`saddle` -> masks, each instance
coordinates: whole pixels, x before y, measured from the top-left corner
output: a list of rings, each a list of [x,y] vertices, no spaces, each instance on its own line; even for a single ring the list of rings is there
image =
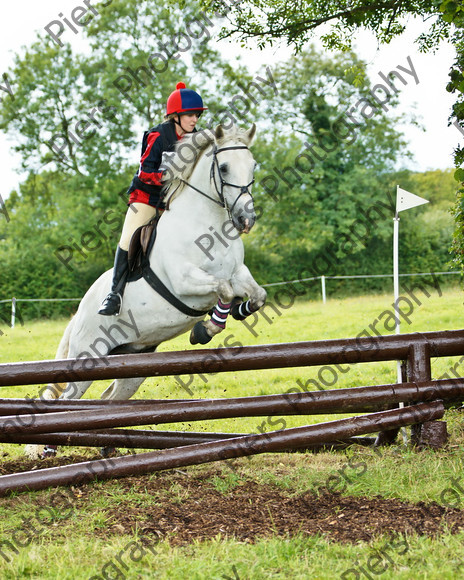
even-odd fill
[[[131,282],[136,281],[143,277],[148,284],[162,297],[181,312],[192,317],[201,317],[208,313],[208,310],[201,311],[192,308],[185,304],[180,300],[171,292],[150,267],[149,259],[150,253],[155,243],[157,232],[157,225],[160,218],[161,214],[157,214],[149,223],[138,228],[134,233],[131,239],[128,252],[129,274],[128,272],[127,282]]]
[[[157,215],[151,219],[149,223],[138,228],[137,229],[132,236],[129,247],[128,254],[128,258],[129,270],[131,274],[135,274],[138,270],[140,275],[136,279],[129,275],[129,281],[140,278],[142,265],[144,258],[148,260],[150,252],[155,242],[157,225],[161,215]]]

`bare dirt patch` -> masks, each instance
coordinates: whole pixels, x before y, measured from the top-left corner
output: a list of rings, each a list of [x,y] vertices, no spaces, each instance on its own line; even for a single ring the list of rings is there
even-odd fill
[[[186,499],[136,509],[129,501],[106,513],[115,520],[114,529],[127,533],[140,532],[160,538],[168,537],[173,545],[181,545],[195,541],[211,539],[218,535],[231,536],[241,541],[252,542],[261,537],[272,536],[290,536],[299,533],[310,536],[322,535],[334,541],[354,543],[361,541],[369,541],[380,535],[412,534],[433,536],[442,533],[446,526],[453,534],[464,529],[464,511],[445,508],[435,503],[427,504],[421,502],[414,504],[403,502],[395,499],[355,497],[329,493],[317,496],[311,491],[291,497],[274,486],[245,481],[225,493],[218,491],[205,479],[213,474],[194,479],[171,475],[169,485],[176,481],[176,497],[185,495]],[[125,483],[132,492],[140,484],[146,492],[158,493],[163,484],[162,477],[141,483],[137,477]]]
[[[98,452],[91,455],[62,455],[44,460],[32,460],[25,457],[17,458],[19,459],[5,461],[0,463],[0,475],[4,475],[18,473],[40,469],[44,469],[93,460],[102,459],[101,455]]]
[[[327,493],[318,496],[311,491],[292,496],[275,485],[258,483],[247,478],[241,479],[226,491],[218,491],[218,482],[228,486],[228,480],[221,468],[209,467],[200,473],[193,471],[166,471],[151,477],[132,477],[119,480],[118,488],[127,494],[127,500],[118,500],[105,509],[108,527],[90,530],[89,534],[102,536],[139,533],[159,539],[168,539],[172,545],[185,545],[195,541],[204,541],[218,536],[235,538],[240,541],[251,543],[260,538],[272,536],[292,536],[299,533],[310,536],[321,535],[333,541],[348,543],[367,542],[378,536],[404,534],[435,536],[447,530],[454,533],[464,530],[464,510],[443,507],[436,503],[408,503],[396,499],[377,497],[358,497]],[[0,464],[0,474],[15,473],[101,458],[85,456],[63,456],[45,461],[32,461],[21,459]],[[79,486],[80,505],[85,509],[85,499],[95,493],[104,494],[114,482],[99,483],[98,489],[91,485]]]

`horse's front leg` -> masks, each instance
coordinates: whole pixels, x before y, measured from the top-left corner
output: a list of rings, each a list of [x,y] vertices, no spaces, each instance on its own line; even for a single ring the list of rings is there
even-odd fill
[[[175,272],[169,272],[169,276],[173,292],[180,297],[195,294],[199,294],[204,295],[214,293],[227,299],[233,297],[231,285],[226,280],[218,278],[208,273],[197,266],[188,265]]]
[[[258,285],[248,269],[245,265],[241,265],[236,272],[231,280],[232,289],[235,297],[243,297],[247,296],[249,300],[242,302],[235,302],[231,310],[232,316],[237,320],[243,320],[248,316],[260,309],[265,303],[267,295],[265,289]]]
[[[178,296],[187,295],[191,295],[194,288],[196,294],[216,294],[218,297],[217,305],[211,310],[211,318],[207,321],[201,321],[196,323],[192,330],[190,337],[191,344],[207,344],[217,334],[225,328],[225,322],[231,308],[234,295],[232,287],[229,281],[223,278],[218,278],[208,273],[196,266],[190,265],[177,272],[171,273],[170,279],[174,293]]]
[[[198,322],[192,330],[189,341],[193,344],[207,344],[211,339],[225,328],[227,318],[230,312],[236,320],[243,320],[248,316],[260,309],[265,303],[267,294],[264,288],[260,287],[254,279],[249,270],[245,265],[241,265],[236,271],[229,282],[222,281],[218,288],[218,302],[211,312],[211,318],[207,321]],[[236,298],[242,298],[247,296],[248,300],[244,302]]]
[[[217,289],[218,299],[216,304],[210,313],[211,317],[208,321],[201,321],[196,323],[191,332],[190,337],[191,344],[207,344],[215,336],[219,333],[224,330],[227,318],[231,309],[234,295],[232,285],[226,280],[222,279],[218,283]]]

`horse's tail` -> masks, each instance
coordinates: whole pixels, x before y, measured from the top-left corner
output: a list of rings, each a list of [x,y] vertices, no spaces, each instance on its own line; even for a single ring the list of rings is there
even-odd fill
[[[72,318],[65,330],[58,347],[55,358],[58,359],[67,358],[69,350],[69,346],[70,336],[74,321],[74,318]],[[40,399],[54,399],[59,398],[66,386],[66,383],[50,383],[40,392]],[[25,455],[32,459],[38,459],[43,457],[43,453],[44,445],[28,444],[25,447]]]
[[[62,359],[67,358],[69,350],[69,345],[71,332],[73,325],[74,321],[74,317],[73,317],[66,328],[64,333],[60,341],[55,357],[55,359]],[[65,389],[67,383],[51,383],[46,386],[45,390],[41,394],[41,398],[46,399],[54,399],[58,398],[62,394]]]

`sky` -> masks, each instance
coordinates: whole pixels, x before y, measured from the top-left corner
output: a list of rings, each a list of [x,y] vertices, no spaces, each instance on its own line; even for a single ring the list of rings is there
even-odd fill
[[[401,71],[398,66],[411,70],[411,62],[416,75],[401,73],[407,84],[398,83],[402,88],[399,111],[408,116],[417,115],[423,126],[423,130],[407,125],[401,127],[409,142],[408,151],[413,154],[413,161],[405,161],[404,165],[415,171],[424,171],[432,169],[445,169],[453,166],[453,150],[462,140],[464,136],[454,125],[448,126],[454,97],[444,90],[448,80],[448,71],[454,59],[454,52],[451,46],[443,44],[436,53],[420,54],[414,40],[424,27],[418,19],[412,19],[407,23],[406,32],[388,45],[379,46],[373,35],[362,31],[356,36],[355,50],[368,65],[369,75],[373,85],[382,81],[379,73],[386,75],[392,70]],[[0,84],[5,84],[1,77],[12,63],[14,53],[23,45],[34,41],[36,31],[42,30],[54,20],[70,19],[71,11],[84,3],[77,0],[48,0],[41,2],[26,0],[22,2],[7,2],[2,7],[2,18],[0,22]],[[222,41],[217,45],[225,54],[242,54],[248,67],[253,71],[264,65],[270,65],[291,55],[291,50],[284,45],[263,50],[241,48],[238,41],[230,45],[229,41]],[[2,175],[0,194],[5,200],[12,188],[17,187],[22,178],[15,170],[19,169],[19,156],[12,151],[12,143],[0,133],[0,152]],[[71,41],[77,49],[83,41],[82,33],[75,34],[66,26],[61,38]],[[0,98],[11,98],[1,90]],[[11,87],[14,93],[14,79],[10,79]],[[50,29],[57,30],[56,23]]]

